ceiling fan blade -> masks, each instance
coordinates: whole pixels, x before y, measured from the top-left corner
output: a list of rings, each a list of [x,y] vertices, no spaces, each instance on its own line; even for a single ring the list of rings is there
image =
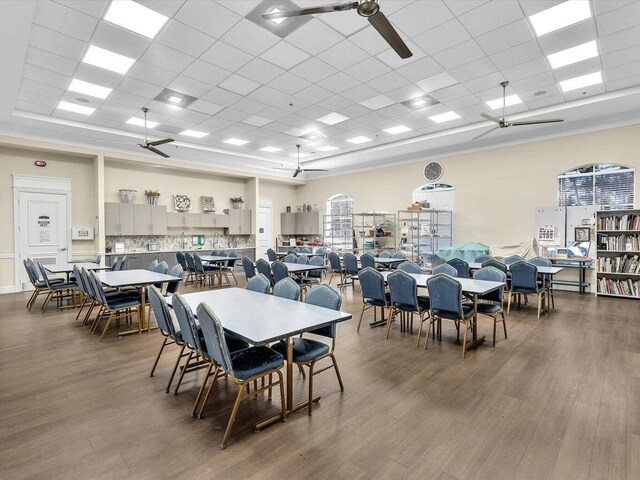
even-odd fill
[[[495,127],[494,127],[473,138],[473,140],[476,140],[482,137],[499,128],[501,127],[497,126]]]
[[[164,153],[150,145],[146,145],[146,146],[143,145],[142,147],[165,158],[170,158],[170,156]]]
[[[367,17],[370,23],[395,51],[402,59],[412,57],[412,53],[383,13],[379,11],[375,14]]]
[[[267,20],[272,20],[281,18],[285,18],[297,16],[325,13],[329,13],[339,11],[344,11],[356,8],[359,2],[346,2],[344,3],[334,4],[323,6],[304,8],[300,9],[283,11],[263,14],[262,17]]]
[[[563,119],[542,119],[542,120],[520,121],[511,122],[511,125],[515,126],[530,125],[538,124],[553,123],[562,122],[565,120]]]
[[[300,170],[304,172],[314,172],[325,171],[329,171],[326,169],[310,169],[304,168]]]
[[[501,119],[497,117],[489,115],[485,113],[481,113],[481,116],[486,119],[490,121],[492,121],[499,124],[500,122],[501,124]]]
[[[165,139],[149,142],[148,141],[147,145],[152,146],[157,146],[175,141],[171,138],[167,138]]]

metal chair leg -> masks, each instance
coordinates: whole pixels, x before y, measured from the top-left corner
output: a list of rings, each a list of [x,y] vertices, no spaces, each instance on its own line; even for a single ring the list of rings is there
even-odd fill
[[[164,339],[153,366],[149,377],[153,377],[155,370],[164,348],[167,344],[168,337],[164,337]]]
[[[229,421],[225,432],[223,440],[221,444],[221,449],[224,449],[226,446],[226,442],[230,434],[231,429],[236,417],[239,406],[242,400],[244,391],[246,387],[246,384],[241,384]]]

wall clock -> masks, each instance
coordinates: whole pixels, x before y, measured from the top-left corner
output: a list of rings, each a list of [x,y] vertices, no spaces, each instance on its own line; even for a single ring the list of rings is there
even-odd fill
[[[443,172],[443,168],[441,164],[437,162],[429,162],[424,169],[424,177],[428,180],[433,182],[437,180],[441,177]]]

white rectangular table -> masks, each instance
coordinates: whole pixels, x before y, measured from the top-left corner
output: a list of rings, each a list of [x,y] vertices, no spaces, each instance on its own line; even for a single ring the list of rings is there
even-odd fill
[[[290,337],[353,318],[350,313],[333,310],[239,288],[222,289],[185,294],[183,296],[195,314],[198,305],[203,302],[210,306],[219,319],[224,329],[236,335],[252,345],[260,346],[284,339],[287,344],[287,369],[286,402],[288,414],[306,407],[308,401],[293,405],[293,343]],[[279,414],[257,423],[256,428],[261,428],[279,420]],[[171,297],[166,300],[171,304]],[[318,397],[312,400],[317,401]]]
[[[69,263],[65,263],[44,265],[45,269],[51,273],[56,274],[65,273],[67,282],[69,281],[69,277],[71,272],[73,271],[74,267],[80,268],[84,268],[87,270],[109,270],[110,267],[91,262],[81,262],[75,263],[71,262]]]
[[[563,270],[563,267],[559,266],[550,266],[552,267],[544,266],[537,266],[538,273],[543,274],[548,274],[553,276]],[[472,270],[476,270],[482,268],[482,263],[478,262],[470,262],[468,267]],[[509,267],[507,264],[507,270]]]
[[[315,270],[321,270],[325,267],[316,265],[302,264],[286,262],[282,262],[287,268],[289,273],[302,273],[309,272]],[[270,264],[274,263],[271,260],[269,263]]]
[[[140,311],[140,321],[137,330],[133,330],[119,333],[120,336],[128,335],[134,333],[139,333],[145,329],[144,324],[144,316],[146,304],[146,286],[158,283],[165,283],[178,280],[180,278],[169,275],[142,269],[136,269],[134,270],[108,271],[97,272],[98,277],[103,284],[109,287],[115,288],[128,287],[140,287],[141,294]],[[151,328],[150,321],[146,329],[148,332]]]
[[[506,285],[506,283],[462,278],[456,278],[461,284],[463,292],[473,296],[475,322],[472,329],[472,342],[467,345],[467,349],[472,348],[477,346],[485,340],[485,336],[478,338],[477,329],[477,312],[478,296],[487,294]],[[413,274],[409,273],[409,275],[416,279],[417,286],[426,288],[428,279],[435,275],[419,274]],[[392,272],[381,272],[386,282],[388,277]]]
[[[293,252],[288,252],[278,251],[280,252],[276,252],[276,256],[280,257],[284,257],[290,253],[293,253],[298,256],[302,255],[306,256],[310,258],[316,256],[324,256],[324,254],[313,253]]]

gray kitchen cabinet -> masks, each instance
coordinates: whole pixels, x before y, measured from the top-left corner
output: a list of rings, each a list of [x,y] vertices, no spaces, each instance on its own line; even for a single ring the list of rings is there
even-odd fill
[[[311,212],[302,212],[296,213],[297,217],[296,228],[298,234],[307,235],[321,235],[321,219],[320,212],[313,211]]]
[[[186,228],[193,228],[201,226],[200,221],[202,214],[194,213],[172,212],[168,212],[166,217],[167,219],[167,227]]]
[[[281,235],[296,235],[296,213],[281,213]]]
[[[185,221],[184,225],[187,227],[200,227],[200,220],[201,214],[193,213],[184,213]]]
[[[200,221],[200,228],[229,228],[229,216],[222,214],[201,214]]]
[[[111,236],[122,235],[135,235],[135,204],[128,204],[111,202],[107,202],[105,205],[105,235]]]
[[[225,210],[228,214],[229,219],[228,234],[233,235],[248,235],[252,234],[251,210],[237,209]]]
[[[167,211],[165,205],[151,205],[151,217],[152,235],[156,235],[161,236],[167,234]]]
[[[184,227],[183,220],[183,215],[182,213],[174,212],[168,212],[167,215],[167,227],[176,227],[180,228]]]
[[[174,252],[161,252],[163,253],[158,253],[157,256],[158,262],[162,262],[163,261],[167,263],[169,268],[168,272],[166,273],[169,273],[172,267],[178,263],[177,260],[176,253]]]

